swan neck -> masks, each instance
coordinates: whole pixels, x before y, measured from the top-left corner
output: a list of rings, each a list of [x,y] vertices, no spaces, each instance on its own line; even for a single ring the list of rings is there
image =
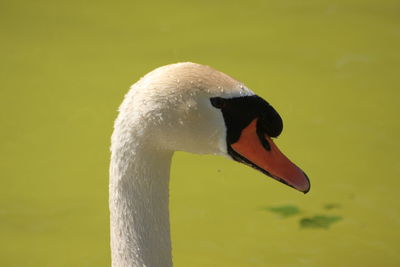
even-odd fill
[[[140,142],[129,144],[124,144],[119,147],[113,144],[110,171],[110,197],[109,201],[110,209],[110,215],[112,262],[112,267],[123,267],[127,266],[138,267],[168,267],[172,266],[169,214],[169,177],[172,152],[154,150]]]

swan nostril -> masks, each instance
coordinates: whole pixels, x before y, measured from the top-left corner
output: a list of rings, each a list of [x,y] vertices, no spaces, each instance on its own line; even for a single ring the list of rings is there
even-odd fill
[[[263,127],[262,123],[260,119],[258,119],[256,128],[256,132],[259,140],[263,147],[268,151],[272,150],[271,149],[271,146],[269,142],[267,137],[268,135]]]

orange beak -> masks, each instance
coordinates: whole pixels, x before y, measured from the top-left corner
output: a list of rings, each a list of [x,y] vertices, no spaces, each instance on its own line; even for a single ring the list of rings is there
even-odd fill
[[[257,132],[257,119],[254,119],[247,127],[242,130],[240,137],[237,142],[231,144],[231,148],[241,157],[244,162],[249,164],[275,179],[288,185],[302,192],[307,193],[310,188],[310,183],[306,174],[286,157],[277,147],[269,136],[265,135],[261,137]],[[260,139],[264,137],[264,141]]]

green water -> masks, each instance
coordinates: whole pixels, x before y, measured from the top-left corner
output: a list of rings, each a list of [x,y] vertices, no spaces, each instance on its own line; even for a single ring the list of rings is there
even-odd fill
[[[303,195],[249,168],[223,158],[176,153],[172,167],[171,200],[173,252],[175,266],[238,266],[400,266],[400,163],[399,124],[400,69],[400,5],[398,1],[359,0],[337,1],[151,1],[8,1],[0,2],[0,128],[0,266],[110,266],[107,208],[109,140],[117,108],[129,86],[145,73],[158,66],[179,61],[192,61],[210,65],[242,81],[274,105],[286,122],[284,132],[277,142],[283,151],[308,173],[312,183],[311,193]]]

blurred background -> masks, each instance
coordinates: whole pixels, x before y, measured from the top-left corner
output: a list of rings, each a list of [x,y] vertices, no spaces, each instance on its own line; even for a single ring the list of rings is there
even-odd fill
[[[130,85],[156,67],[174,62],[191,61],[209,65],[238,79],[271,103],[284,118],[285,130],[277,142],[282,150],[308,174],[312,183],[311,193],[303,195],[249,168],[223,158],[179,153],[174,156],[171,179],[171,209],[173,252],[175,266],[379,266],[400,266],[400,199],[398,189],[400,185],[399,101],[400,89],[400,2],[396,0],[343,0],[321,1],[314,0],[188,1],[95,1],[87,0],[33,1],[8,0],[0,2],[0,82],[0,266],[109,266],[108,170],[110,137],[117,109]]]

